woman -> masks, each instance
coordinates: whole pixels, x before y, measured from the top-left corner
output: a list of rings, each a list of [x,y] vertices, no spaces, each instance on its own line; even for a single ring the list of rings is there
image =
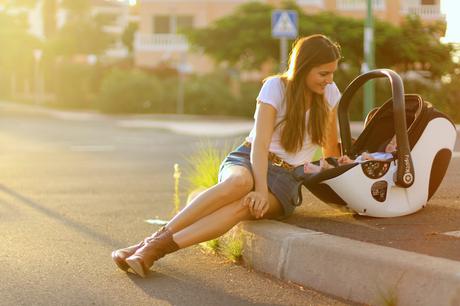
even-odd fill
[[[221,236],[240,221],[264,218],[283,218],[292,214],[297,197],[297,183],[292,173],[294,168],[310,161],[319,145],[323,148],[323,154],[327,156],[339,156],[335,106],[341,96],[332,79],[340,58],[339,47],[323,35],[313,35],[298,40],[291,52],[289,70],[283,74],[266,79],[258,96],[255,114],[255,125],[244,143],[228,155],[221,165],[219,173],[219,183],[199,195],[162,228],[136,245],[114,251],[112,257],[116,264],[123,270],[130,268],[140,276],[145,277],[153,262],[167,254],[186,247]]]

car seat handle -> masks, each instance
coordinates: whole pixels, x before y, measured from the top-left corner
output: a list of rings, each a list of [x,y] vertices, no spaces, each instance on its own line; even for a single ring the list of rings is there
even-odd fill
[[[387,78],[390,83],[392,91],[393,110],[394,126],[398,148],[397,152],[398,160],[398,165],[395,182],[398,186],[406,188],[410,187],[414,182],[415,176],[412,158],[410,152],[407,128],[405,109],[404,89],[402,80],[398,74],[392,70],[388,69],[375,69],[356,77],[346,88],[339,102],[338,111],[338,115],[340,131],[340,135],[342,143],[342,155],[350,155],[352,142],[351,137],[349,115],[349,107],[351,100],[358,89],[371,79],[380,78]]]

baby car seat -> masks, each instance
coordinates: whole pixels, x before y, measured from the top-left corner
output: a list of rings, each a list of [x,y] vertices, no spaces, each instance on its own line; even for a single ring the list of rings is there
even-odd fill
[[[397,149],[393,160],[383,161],[374,160],[346,165],[304,177],[303,185],[324,202],[344,205],[362,215],[378,217],[390,217],[401,216],[413,213],[424,207],[439,186],[448,168],[456,138],[456,129],[454,123],[444,114],[435,109],[430,103],[424,101],[419,95],[411,94],[405,95],[401,78],[394,71],[387,69],[377,69],[361,75],[351,82],[344,92],[338,107],[339,126],[342,145],[342,154],[354,158],[364,152],[381,152],[396,133]],[[351,138],[348,110],[350,102],[355,93],[365,82],[375,78],[387,78],[392,88],[392,98],[375,110],[368,116],[365,128],[353,144]]]

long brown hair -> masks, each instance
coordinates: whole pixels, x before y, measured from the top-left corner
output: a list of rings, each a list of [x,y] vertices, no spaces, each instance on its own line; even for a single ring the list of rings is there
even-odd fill
[[[296,152],[301,150],[306,131],[310,135],[312,142],[318,145],[324,145],[329,116],[330,111],[324,96],[310,91],[306,85],[306,78],[311,69],[317,66],[335,61],[341,57],[339,46],[323,35],[317,34],[302,38],[296,41],[290,55],[289,64],[289,69],[280,76],[286,86],[285,94],[286,112],[284,119],[280,122],[282,130],[281,135],[281,144],[286,151],[291,152]],[[306,93],[311,94],[311,100],[309,104],[310,113],[308,127],[305,128],[307,105],[307,98]]]

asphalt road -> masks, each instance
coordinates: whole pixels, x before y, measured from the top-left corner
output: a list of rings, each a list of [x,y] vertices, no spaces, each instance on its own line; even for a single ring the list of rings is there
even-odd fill
[[[154,273],[146,280],[117,270],[109,256],[113,249],[138,241],[155,230],[155,226],[146,223],[144,219],[155,218],[167,219],[171,215],[174,189],[172,176],[174,163],[186,164],[186,160],[202,142],[201,138],[179,135],[155,129],[119,127],[116,119],[99,119],[63,120],[42,116],[3,111],[0,116],[0,305],[316,305],[351,305],[350,303],[290,284],[284,283],[212,255],[206,255],[196,246],[164,258],[156,264]]]

